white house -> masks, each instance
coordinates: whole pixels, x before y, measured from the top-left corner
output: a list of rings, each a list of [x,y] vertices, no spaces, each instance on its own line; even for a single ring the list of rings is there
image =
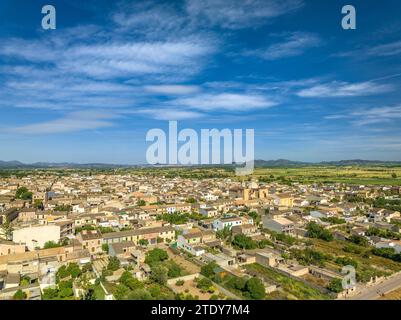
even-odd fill
[[[85,213],[85,207],[81,204],[77,204],[72,206],[72,211],[73,213],[77,213],[80,214]]]
[[[189,233],[190,234],[179,235],[177,238],[177,246],[178,248],[186,251],[195,256],[200,256],[204,254],[205,254],[205,250],[203,247],[199,246],[201,239],[198,235],[193,235]]]
[[[223,218],[217,219],[213,221],[213,229],[218,230],[216,231],[222,230],[227,227],[228,228],[230,229],[235,226],[239,226],[242,225],[243,221],[241,218],[237,217],[230,217],[228,218]]]

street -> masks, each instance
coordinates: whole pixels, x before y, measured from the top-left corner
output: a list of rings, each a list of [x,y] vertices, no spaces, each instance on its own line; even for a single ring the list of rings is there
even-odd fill
[[[366,287],[362,289],[360,293],[351,297],[347,298],[347,300],[375,300],[379,298],[384,294],[386,294],[401,287],[401,274],[397,274],[380,283],[376,285],[370,287]]]

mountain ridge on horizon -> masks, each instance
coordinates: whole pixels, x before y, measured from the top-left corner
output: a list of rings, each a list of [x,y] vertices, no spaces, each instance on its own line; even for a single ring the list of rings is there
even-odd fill
[[[276,160],[255,160],[255,167],[263,168],[264,167],[291,167],[314,166],[353,166],[374,165],[401,166],[401,161],[366,160],[360,159],[356,159],[333,161],[307,162],[308,161],[294,161],[286,159],[278,159]],[[146,164],[121,164],[99,163],[86,163],[64,162],[59,163],[55,162],[37,162],[28,164],[16,160],[8,161],[4,161],[0,160],[0,169],[24,169],[47,168],[91,168],[95,169],[118,168],[123,168],[148,167],[152,167],[152,165]],[[172,165],[156,165],[156,167],[164,166],[167,167]],[[182,165],[174,165],[177,167],[185,167]],[[194,165],[194,167],[203,166],[201,165]]]

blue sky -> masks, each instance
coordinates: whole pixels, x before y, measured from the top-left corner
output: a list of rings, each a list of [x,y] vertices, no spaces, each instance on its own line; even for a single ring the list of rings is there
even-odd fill
[[[401,22],[399,18],[401,3],[397,0],[374,1],[370,0],[335,1],[303,0],[232,0],[132,1],[2,0],[0,8],[0,160],[64,162],[144,163],[147,144],[145,140],[146,131],[153,128],[167,128],[169,120],[178,120],[179,128],[255,129],[255,159],[287,158],[292,160],[313,161],[350,159],[401,160]],[[51,3],[57,8],[57,30],[41,30],[41,7]],[[341,7],[352,3],[357,9],[357,30],[342,30],[341,25]]]

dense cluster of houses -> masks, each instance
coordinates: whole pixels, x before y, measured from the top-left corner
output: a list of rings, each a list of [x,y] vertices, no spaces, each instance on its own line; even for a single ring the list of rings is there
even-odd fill
[[[162,243],[173,246],[205,261],[215,261],[222,267],[231,269],[243,264],[255,262],[274,267],[280,267],[282,271],[292,275],[300,275],[312,269],[283,263],[280,253],[269,249],[262,249],[251,252],[238,252],[223,242],[216,234],[229,229],[234,236],[240,234],[259,241],[268,238],[265,230],[300,237],[305,235],[305,225],[312,220],[328,229],[334,226],[326,221],[332,217],[341,218],[351,225],[353,234],[363,235],[372,226],[382,229],[399,232],[398,224],[389,223],[395,220],[401,221],[400,212],[379,208],[373,208],[365,203],[344,201],[348,195],[374,199],[395,188],[382,186],[347,186],[342,184],[322,185],[311,185],[295,184],[289,186],[276,183],[242,182],[226,178],[212,179],[189,179],[107,174],[81,175],[74,173],[58,177],[48,172],[22,178],[5,178],[0,181],[0,299],[8,296],[18,288],[21,277],[29,275],[30,279],[37,279],[41,289],[52,284],[48,277],[60,267],[72,261],[82,265],[95,260],[105,254],[117,257],[123,261],[138,261],[144,266],[143,257],[147,247]],[[401,242],[370,236],[369,241],[378,248],[393,248],[401,253]],[[164,215],[183,215],[189,218],[184,222],[177,225],[166,220]],[[16,199],[16,191],[23,186],[32,193],[31,199]],[[339,238],[347,236],[337,231],[334,235]],[[325,273],[315,268],[314,273]],[[32,294],[32,299],[38,298],[38,294]],[[149,272],[145,265],[142,272]],[[392,193],[401,193],[399,188]]]

